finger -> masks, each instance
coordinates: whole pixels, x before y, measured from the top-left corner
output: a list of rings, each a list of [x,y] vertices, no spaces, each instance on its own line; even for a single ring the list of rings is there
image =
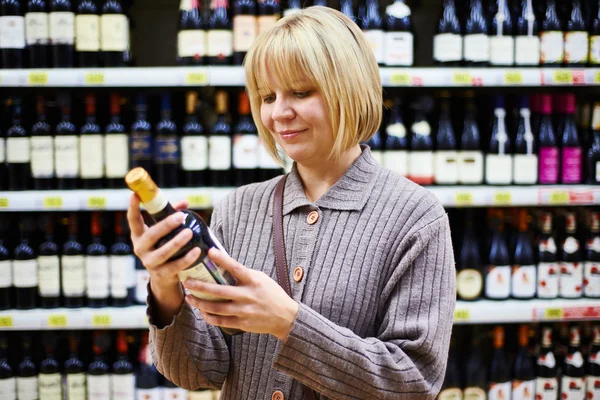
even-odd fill
[[[180,201],[172,204],[172,205],[174,209],[179,211],[182,210],[187,210],[189,207],[189,202],[186,200],[182,200]]]
[[[165,270],[168,270],[168,274],[171,276],[175,275],[191,266],[201,255],[201,251],[199,247],[195,247],[187,252],[186,255],[178,259],[164,264]]]
[[[144,246],[147,246],[147,249],[150,249],[154,247],[158,241],[175,229],[176,227],[181,226],[185,218],[185,214],[178,212],[173,214],[156,224],[150,227],[146,232],[146,236]]]
[[[152,267],[158,266],[164,264],[184,246],[190,241],[192,237],[192,233],[190,229],[185,229],[180,232],[173,238],[163,245],[157,249],[151,252],[151,256],[152,260],[148,264]]]
[[[134,238],[138,238],[145,232],[146,226],[143,218],[141,212],[140,204],[140,200],[137,194],[133,193],[130,197],[129,207],[127,213],[127,218],[131,233]]]
[[[239,306],[234,303],[230,302],[223,302],[203,300],[194,296],[193,294],[187,294],[186,297],[186,301],[191,305],[204,313],[208,313],[213,315],[230,316],[239,316]]]
[[[210,248],[208,254],[209,258],[231,274],[239,283],[243,283],[251,281],[251,275],[250,270],[240,263],[235,260],[231,257],[225,253],[216,248]]]
[[[222,285],[215,283],[210,283],[195,279],[186,279],[183,284],[186,289],[203,293],[210,295],[214,297],[221,298],[227,300],[236,300],[241,299],[242,295],[240,291],[241,289],[238,287],[226,285]]]
[[[214,326],[218,326],[228,328],[235,328],[239,329],[239,318],[235,316],[230,316],[216,315],[201,311],[201,315],[205,322],[209,324]],[[194,303],[197,299],[193,296],[186,296],[186,302],[195,308]]]

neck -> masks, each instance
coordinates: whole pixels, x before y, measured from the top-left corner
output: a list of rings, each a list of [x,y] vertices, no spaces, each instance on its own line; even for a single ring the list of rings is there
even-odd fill
[[[308,200],[314,203],[328,191],[340,178],[361,154],[361,149],[358,144],[340,155],[339,160],[329,159],[319,163],[309,164],[307,163],[303,164],[297,163],[297,169],[301,180]]]

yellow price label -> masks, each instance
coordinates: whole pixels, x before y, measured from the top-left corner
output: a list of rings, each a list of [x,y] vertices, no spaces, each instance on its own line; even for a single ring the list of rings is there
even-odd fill
[[[105,77],[104,72],[90,72],[85,74],[85,84],[88,85],[99,85],[104,84],[105,80]]]
[[[0,208],[7,208],[9,207],[9,203],[8,198],[4,197],[0,197]]]
[[[29,84],[32,85],[47,85],[48,83],[48,73],[46,72],[30,72],[29,77]]]
[[[521,71],[506,71],[505,76],[505,84],[510,85],[521,85],[523,82],[523,75]]]
[[[63,206],[63,198],[59,196],[50,196],[44,198],[44,208],[59,208]]]
[[[494,195],[493,204],[496,205],[511,205],[512,203],[512,194],[509,192],[496,192]]]
[[[594,83],[600,84],[600,71],[594,73]]]
[[[13,327],[13,320],[12,316],[1,316],[0,319],[0,328],[9,328]]]
[[[457,321],[468,321],[470,318],[470,313],[468,309],[456,309],[454,313],[454,320]]]
[[[554,82],[558,84],[572,84],[573,82],[573,76],[572,71],[568,70],[561,69],[554,71]]]
[[[404,72],[393,72],[390,77],[390,81],[391,85],[396,86],[408,86],[410,82],[410,77],[408,73]]]
[[[467,86],[471,86],[472,84],[472,78],[470,72],[456,71],[453,74],[452,78],[452,82],[454,85]]]
[[[111,316],[107,314],[94,314],[92,318],[92,326],[96,327],[100,327],[100,326],[104,327],[112,325],[111,324]]]
[[[210,196],[209,196],[205,194],[193,194],[187,196],[188,201],[190,209],[191,208],[210,208],[211,205]]]
[[[562,320],[564,316],[564,313],[562,308],[546,308],[544,312],[544,317],[545,319],[554,320]]]
[[[568,204],[570,199],[568,191],[554,191],[550,193],[550,198],[549,203],[555,205]]]
[[[188,72],[186,76],[186,84],[191,85],[205,85],[208,83],[208,79],[207,74],[205,71],[199,71],[195,72]]]
[[[455,196],[455,204],[458,206],[469,206],[473,204],[473,194],[470,192],[457,192]]]
[[[88,199],[88,208],[102,209],[106,209],[107,203],[106,197],[102,196],[90,196]]]
[[[49,327],[58,328],[63,328],[67,327],[67,316],[64,314],[56,314],[48,316],[48,325]]]

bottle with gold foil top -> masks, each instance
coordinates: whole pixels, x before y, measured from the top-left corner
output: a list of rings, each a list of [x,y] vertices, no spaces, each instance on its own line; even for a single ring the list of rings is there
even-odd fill
[[[232,148],[232,128],[228,116],[228,94],[224,91],[218,91],[215,96],[215,106],[217,115],[217,119],[211,128],[208,140],[208,164],[210,179],[210,184],[214,186],[227,186],[231,185]]]
[[[184,184],[190,187],[206,185],[206,172],[208,160],[208,140],[203,127],[198,118],[197,113],[199,104],[198,97],[198,92],[191,91],[186,94],[186,121],[182,128],[183,134],[181,140],[181,168],[184,175]]]

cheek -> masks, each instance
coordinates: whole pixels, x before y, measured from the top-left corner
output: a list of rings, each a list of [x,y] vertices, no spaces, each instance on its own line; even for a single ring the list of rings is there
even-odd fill
[[[272,126],[271,111],[269,106],[263,104],[261,107],[260,111],[261,117],[261,121],[268,129],[272,131]]]

